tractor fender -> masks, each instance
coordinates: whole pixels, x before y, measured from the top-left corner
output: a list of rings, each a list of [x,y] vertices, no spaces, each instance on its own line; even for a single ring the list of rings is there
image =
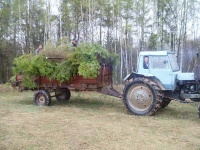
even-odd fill
[[[160,80],[153,75],[151,74],[139,74],[135,72],[133,72],[129,74],[124,78],[124,81],[128,81],[132,79],[135,80],[137,78],[149,78],[155,82],[156,82],[156,83],[160,88],[162,90],[166,90],[164,86],[162,84]]]

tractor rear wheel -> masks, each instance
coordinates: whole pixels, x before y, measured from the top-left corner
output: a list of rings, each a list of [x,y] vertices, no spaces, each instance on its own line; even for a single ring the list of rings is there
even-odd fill
[[[160,105],[161,105],[161,108],[166,108],[164,107],[168,106],[171,101],[171,99],[167,98],[163,98],[163,100]]]
[[[70,99],[71,95],[71,93],[69,89],[67,88],[63,89],[59,88],[57,88],[55,92],[55,96],[58,102],[68,101]]]
[[[36,105],[41,106],[49,106],[51,103],[51,98],[49,92],[44,90],[40,90],[36,91],[36,92],[34,96],[34,101]]]
[[[151,81],[147,78],[144,79],[135,81],[134,81],[126,85],[125,89],[124,90],[124,95],[123,97],[124,103],[127,109],[132,113],[138,115],[152,115],[160,108],[160,104],[162,101],[159,91],[159,88],[155,82]]]

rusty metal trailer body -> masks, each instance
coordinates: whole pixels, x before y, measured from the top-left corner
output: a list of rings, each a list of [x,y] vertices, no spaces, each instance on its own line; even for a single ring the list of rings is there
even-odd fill
[[[51,104],[51,98],[55,96],[58,101],[62,101],[69,100],[71,96],[71,92],[69,91],[95,91],[99,92],[103,94],[109,95],[121,98],[121,93],[120,93],[113,89],[112,84],[112,66],[109,64],[104,64],[100,67],[99,71],[99,75],[95,78],[84,78],[83,76],[77,75],[72,77],[69,81],[61,82],[55,79],[50,80],[46,77],[39,76],[35,78],[34,82],[36,83],[37,87],[32,90],[36,91],[34,96],[34,100],[36,105],[47,105],[47,106]],[[15,86],[18,86],[19,90],[20,91],[27,90],[31,90],[28,88],[23,86],[23,75],[17,75],[16,77],[16,81]],[[55,94],[54,95],[50,94],[50,93],[54,92]]]

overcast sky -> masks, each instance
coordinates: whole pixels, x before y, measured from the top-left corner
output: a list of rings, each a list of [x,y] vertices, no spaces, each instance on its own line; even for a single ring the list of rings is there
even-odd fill
[[[60,2],[60,0],[52,0],[50,1],[51,5],[51,9],[53,14],[58,14],[58,9]]]

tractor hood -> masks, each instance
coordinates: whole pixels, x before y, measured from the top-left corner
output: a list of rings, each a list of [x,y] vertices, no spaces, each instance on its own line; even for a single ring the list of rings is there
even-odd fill
[[[177,78],[179,81],[190,80],[195,80],[194,77],[194,73],[178,73]]]

